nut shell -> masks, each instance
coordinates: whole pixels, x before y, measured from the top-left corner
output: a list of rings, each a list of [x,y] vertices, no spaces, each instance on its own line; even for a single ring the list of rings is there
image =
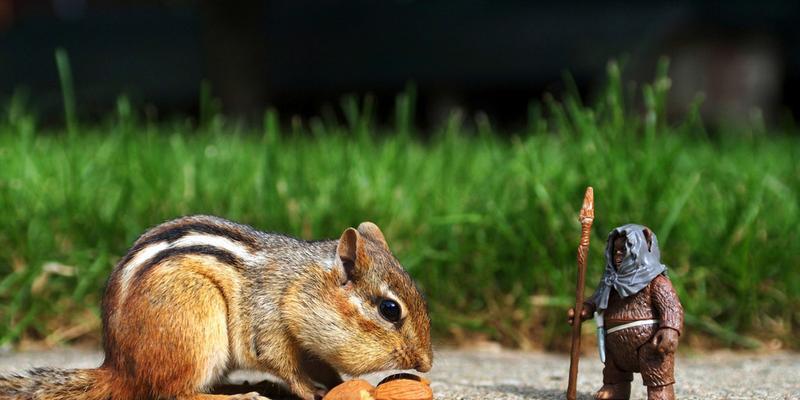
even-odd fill
[[[407,379],[421,382],[427,385],[430,385],[430,381],[426,378],[414,374],[408,373],[398,373],[385,377],[379,384],[378,382],[378,386],[394,380],[403,379]]]
[[[360,379],[353,380],[350,380],[338,385],[332,389],[324,396],[323,400],[358,400],[371,399],[371,393],[375,388],[367,381]]]
[[[417,380],[405,379],[395,379],[379,385],[373,392],[373,397],[377,400],[433,400],[433,395],[431,388],[426,384]]]

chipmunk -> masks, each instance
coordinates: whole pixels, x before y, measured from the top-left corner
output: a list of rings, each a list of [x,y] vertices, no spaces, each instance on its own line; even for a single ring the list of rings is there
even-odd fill
[[[338,240],[304,241],[278,234],[263,232],[213,216],[190,216],[166,222],[144,233],[115,267],[109,278],[102,303],[104,361],[98,369],[63,370],[40,368],[0,378],[0,399],[81,400],[175,399],[180,400],[264,400],[257,392],[230,396],[203,394],[229,371],[238,368],[267,371],[284,380],[292,392],[304,400],[311,400],[342,382],[339,372],[355,375],[386,369],[414,369],[426,373],[432,366],[430,323],[426,303],[415,284],[390,251],[381,230],[369,221],[345,230]]]

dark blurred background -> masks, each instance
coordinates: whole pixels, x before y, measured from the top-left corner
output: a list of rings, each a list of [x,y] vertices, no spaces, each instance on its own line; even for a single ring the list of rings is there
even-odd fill
[[[159,119],[198,113],[201,82],[207,81],[227,114],[258,119],[266,106],[274,106],[284,115],[310,116],[347,93],[374,94],[379,118],[387,118],[395,95],[411,81],[417,87],[419,120],[423,126],[435,124],[454,107],[486,111],[499,124],[512,127],[525,121],[527,104],[545,92],[562,93],[565,73],[570,73],[582,95],[591,98],[606,77],[605,66],[609,59],[620,58],[630,81],[651,79],[659,56],[670,56],[672,84],[669,111],[680,115],[702,92],[704,118],[709,122],[749,119],[756,113],[769,123],[788,119],[800,111],[800,2],[761,1],[551,2],[515,1],[424,1],[296,0],[292,1],[68,0],[0,0],[0,98],[6,99],[16,92],[27,94],[43,121],[59,121],[62,114],[60,89],[53,54],[61,46],[69,53],[81,117],[100,117],[113,108],[117,97],[124,93]]]

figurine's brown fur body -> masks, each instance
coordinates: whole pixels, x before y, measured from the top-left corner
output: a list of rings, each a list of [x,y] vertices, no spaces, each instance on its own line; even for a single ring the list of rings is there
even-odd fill
[[[678,297],[670,281],[665,274],[666,268],[659,260],[660,254],[656,235],[645,226],[629,224],[613,230],[609,235],[606,251],[606,268],[601,284],[593,297],[585,302],[579,320],[587,320],[594,311],[601,309],[605,323],[605,351],[607,355],[603,372],[603,385],[595,395],[595,399],[629,399],[633,373],[641,373],[644,385],[648,388],[648,400],[674,400],[674,374],[675,352],[683,326],[684,313]],[[610,332],[608,330],[641,320],[644,325],[629,326]],[[570,309],[567,314],[570,323],[574,323],[575,309]],[[622,297],[618,288],[628,294]]]
[[[223,396],[202,394],[234,367],[268,371],[285,380],[293,392],[305,400],[313,399],[318,392],[315,383],[329,389],[341,382],[339,371],[355,375],[388,368],[429,370],[432,360],[426,304],[408,275],[391,254],[380,230],[372,223],[362,223],[357,230],[348,227],[339,240],[308,242],[276,234],[268,234],[212,216],[187,217],[161,224],[140,237],[110,275],[103,302],[105,362],[98,369],[76,370],[37,369],[0,378],[0,398],[48,400],[104,400],[175,399],[179,400],[258,399],[258,394]],[[392,298],[403,306],[404,318],[398,323],[390,323],[377,312],[376,300]]]
[[[608,308],[603,312],[607,329],[630,322],[639,320],[656,319],[661,320],[660,325],[647,325],[623,329],[606,335],[607,360],[603,372],[604,384],[615,384],[633,381],[632,372],[641,373],[644,385],[650,387],[666,386],[674,383],[674,353],[660,353],[651,342],[654,335],[658,329],[673,329],[680,334],[683,326],[683,309],[668,278],[663,275],[658,275],[642,291],[623,299],[613,289],[609,297]],[[588,305],[593,308],[594,304]]]

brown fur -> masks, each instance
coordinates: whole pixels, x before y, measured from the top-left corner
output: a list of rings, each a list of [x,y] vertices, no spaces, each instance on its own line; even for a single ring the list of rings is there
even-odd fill
[[[283,379],[294,393],[305,400],[313,399],[317,389],[315,382],[329,388],[341,382],[339,372],[358,374],[384,369],[430,369],[432,358],[427,307],[415,284],[392,255],[380,230],[372,223],[362,223],[357,230],[349,227],[337,241],[306,242],[280,235],[262,232],[215,217],[195,216],[163,223],[141,236],[111,274],[103,301],[104,345],[106,357],[102,366],[92,370],[66,370],[40,369],[0,378],[0,398],[48,400],[207,399],[258,399],[258,394],[225,396],[203,394],[233,367],[268,371]],[[405,318],[394,324],[382,318],[378,311],[378,302],[389,295],[404,307]]]

